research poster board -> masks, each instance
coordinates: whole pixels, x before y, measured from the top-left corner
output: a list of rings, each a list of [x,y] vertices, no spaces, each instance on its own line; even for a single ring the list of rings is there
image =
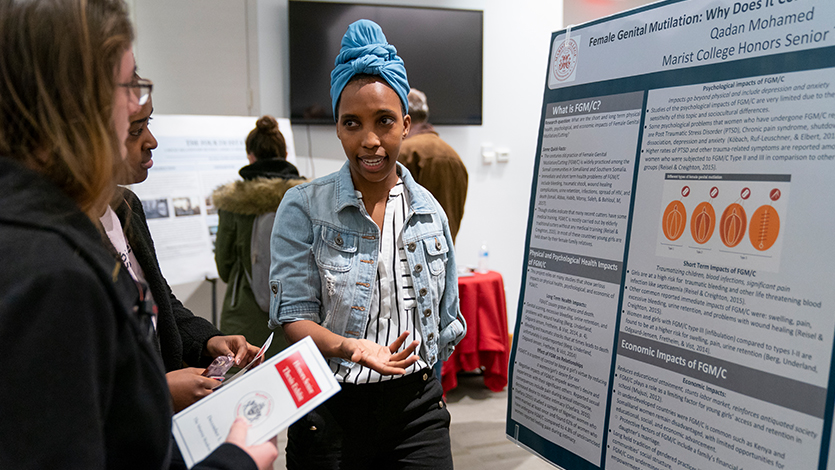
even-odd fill
[[[507,437],[564,469],[689,469],[825,469],[830,458],[834,388],[832,364],[835,329],[835,29],[835,2],[828,0],[690,0],[662,2],[552,34],[526,240],[526,260],[511,355],[507,423]]]
[[[258,117],[185,115],[154,115],[149,128],[158,141],[158,147],[152,151],[153,164],[145,181],[129,187],[141,199],[161,269],[169,284],[176,285],[218,278],[214,258],[214,245],[218,223],[217,210],[212,203],[211,194],[218,186],[240,179],[238,171],[248,163],[245,147],[246,137],[255,126]],[[287,145],[288,161],[295,164],[296,158],[292,131],[289,119],[279,118],[278,123]]]

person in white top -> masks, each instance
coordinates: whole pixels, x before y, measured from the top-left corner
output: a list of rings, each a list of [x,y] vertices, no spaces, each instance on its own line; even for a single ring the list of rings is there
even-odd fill
[[[342,391],[288,429],[287,466],[289,470],[394,468],[443,470],[452,468],[449,434],[450,417],[442,397],[443,389],[429,367],[446,358],[467,330],[458,308],[456,270],[449,227],[440,205],[397,161],[400,145],[410,126],[406,96],[408,89],[404,65],[376,23],[363,19],[349,26],[331,79],[336,130],[347,159],[340,172],[288,189],[278,209],[272,235],[271,302],[270,325],[281,325],[291,342],[310,336],[327,359]]]

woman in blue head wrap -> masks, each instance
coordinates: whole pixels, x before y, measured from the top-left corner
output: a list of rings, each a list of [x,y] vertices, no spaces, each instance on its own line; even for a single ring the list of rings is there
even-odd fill
[[[459,312],[455,260],[447,218],[437,201],[397,162],[400,146],[410,127],[407,98],[409,87],[404,64],[377,24],[365,19],[349,25],[331,77],[331,92],[339,137],[348,160],[339,172],[289,189],[278,210],[272,241],[270,327],[282,326],[290,342],[311,336],[327,360],[343,391],[292,426],[288,433],[287,460],[289,469],[452,468],[449,438],[449,416],[442,398],[443,390],[430,367],[448,357],[467,329]]]

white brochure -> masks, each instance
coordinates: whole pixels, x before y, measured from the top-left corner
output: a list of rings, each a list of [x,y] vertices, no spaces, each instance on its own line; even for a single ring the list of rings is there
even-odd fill
[[[307,337],[228,384],[174,416],[172,431],[184,459],[189,468],[206,457],[224,442],[232,424],[238,416],[244,417],[251,425],[247,435],[247,445],[254,445],[263,443],[318,406],[341,389],[327,364],[311,338]]]

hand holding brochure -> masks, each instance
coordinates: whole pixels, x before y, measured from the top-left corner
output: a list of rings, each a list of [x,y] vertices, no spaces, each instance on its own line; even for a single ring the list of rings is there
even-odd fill
[[[273,339],[274,333],[271,333],[254,358],[249,363],[228,379],[221,379],[222,382],[215,387],[215,391],[223,385],[227,385],[261,363],[262,358],[266,351],[270,346]]]
[[[312,340],[307,337],[243,375],[232,383],[228,383],[211,394],[173,417],[172,431],[188,468],[206,457],[225,441],[231,425],[238,416],[245,417],[251,426],[247,435],[247,445],[259,444],[268,440],[339,391],[339,386],[326,362]]]

